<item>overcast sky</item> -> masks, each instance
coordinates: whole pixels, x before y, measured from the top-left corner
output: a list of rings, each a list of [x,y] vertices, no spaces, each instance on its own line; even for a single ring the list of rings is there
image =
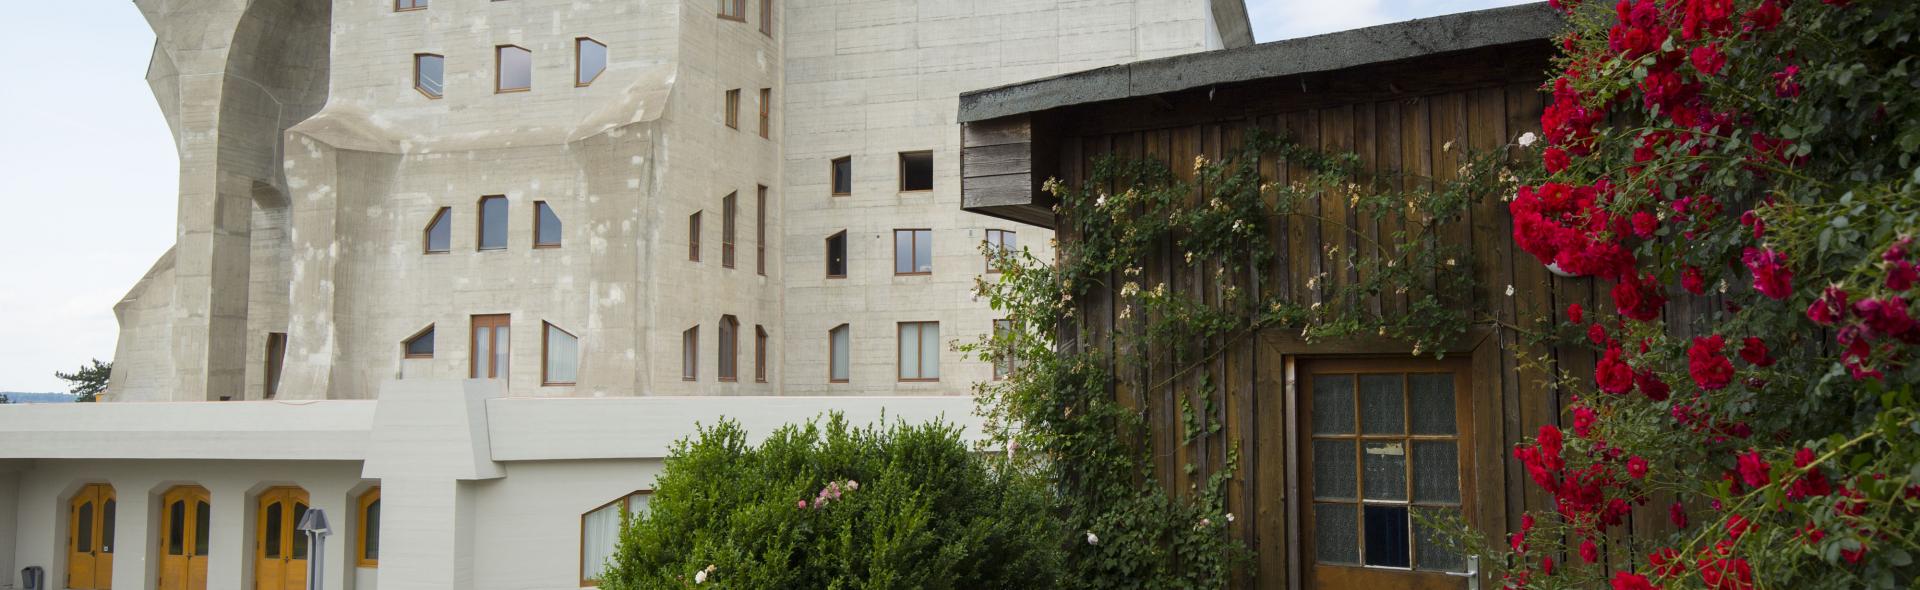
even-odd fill
[[[111,308],[174,241],[178,155],[144,77],[154,37],[136,8],[128,0],[68,0],[61,2],[8,2],[0,33],[0,202],[7,204],[0,216],[0,391],[61,391],[65,385],[51,375],[56,370],[71,370],[93,358],[112,358],[118,329]],[[1520,0],[1247,0],[1256,39],[1263,42],[1490,7],[1525,3]]]

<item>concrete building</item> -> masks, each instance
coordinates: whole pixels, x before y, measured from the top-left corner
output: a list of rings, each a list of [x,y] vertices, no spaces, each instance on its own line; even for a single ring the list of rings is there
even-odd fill
[[[116,308],[122,330],[106,404],[0,407],[0,590],[25,588],[24,568],[46,574],[38,588],[300,589],[306,577],[294,524],[312,507],[328,514],[326,589],[540,589],[590,587],[621,507],[641,508],[668,443],[726,415],[757,433],[832,410],[854,418],[971,419],[970,384],[993,377],[993,366],[950,349],[991,331],[995,315],[971,290],[987,270],[983,242],[1028,247],[1045,259],[1050,231],[960,210],[958,96],[963,91],[1142,59],[1251,44],[1245,12],[1234,0],[135,0],[158,36],[148,78],[176,140],[181,164],[177,240]]]

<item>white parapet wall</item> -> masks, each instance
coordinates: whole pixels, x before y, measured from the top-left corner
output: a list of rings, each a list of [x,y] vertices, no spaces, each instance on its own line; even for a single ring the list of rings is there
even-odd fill
[[[651,488],[672,442],[723,419],[736,420],[756,436],[830,412],[841,412],[853,423],[942,420],[978,434],[972,397],[712,397],[506,398],[495,382],[406,380],[387,383],[378,399],[284,402],[143,403],[0,406],[0,590],[19,589],[21,567],[44,567],[52,588],[65,588],[69,556],[69,500],[86,485],[110,484],[117,500],[111,573],[116,588],[146,588],[161,574],[163,494],[177,486],[200,485],[210,497],[207,589],[254,589],[260,495],[273,487],[298,487],[328,515],[334,530],[326,545],[327,590],[416,589],[579,589],[582,515],[625,495]],[[358,499],[378,486],[381,501],[379,558],[375,567],[360,567],[357,542],[362,526]]]

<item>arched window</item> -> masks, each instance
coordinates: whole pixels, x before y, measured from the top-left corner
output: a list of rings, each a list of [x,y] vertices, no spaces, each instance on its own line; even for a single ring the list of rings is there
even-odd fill
[[[355,560],[358,567],[365,568],[378,568],[381,527],[381,488],[376,486],[362,493],[358,500],[357,516],[359,520],[356,538]]]
[[[719,380],[727,382],[737,381],[738,340],[739,324],[733,315],[724,315],[720,321],[719,332]]]

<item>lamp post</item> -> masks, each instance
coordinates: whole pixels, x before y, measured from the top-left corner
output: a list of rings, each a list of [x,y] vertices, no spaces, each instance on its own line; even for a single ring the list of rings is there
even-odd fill
[[[324,587],[324,538],[332,533],[323,510],[316,507],[307,511],[296,526],[296,531],[308,536],[307,575],[307,590],[319,590]]]

